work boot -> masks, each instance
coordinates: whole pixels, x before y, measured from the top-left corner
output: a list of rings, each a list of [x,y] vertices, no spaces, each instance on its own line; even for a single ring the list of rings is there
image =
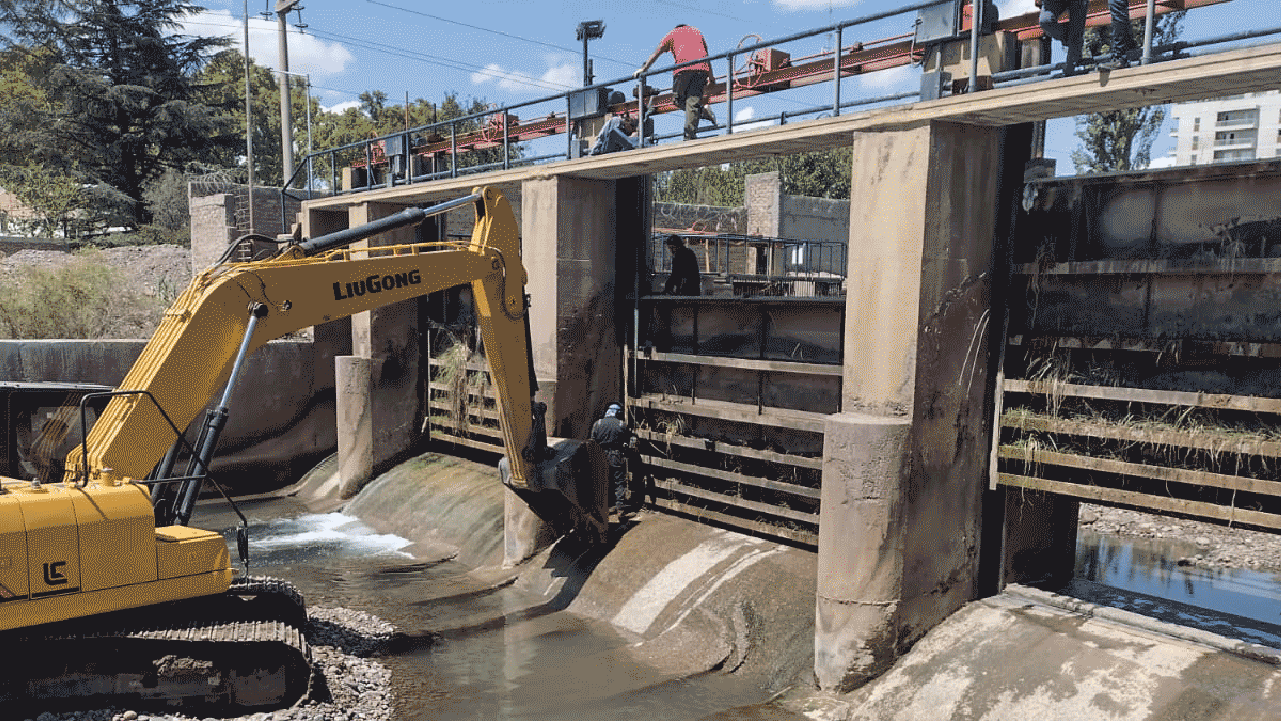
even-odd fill
[[[1109,59],[1097,65],[1097,70],[1104,72],[1128,68],[1130,65],[1125,53],[1114,53]]]

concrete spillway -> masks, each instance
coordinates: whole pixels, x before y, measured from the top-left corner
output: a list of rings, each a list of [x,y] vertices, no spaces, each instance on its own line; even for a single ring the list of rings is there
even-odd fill
[[[816,554],[668,515],[644,513],[638,522],[615,529],[607,548],[591,548],[569,537],[521,567],[502,569],[501,528],[504,498],[492,467],[448,456],[426,453],[379,477],[343,508],[376,529],[409,537],[418,556],[454,557],[473,567],[476,590],[511,584],[547,599],[548,606],[610,623],[633,641],[628,668],[617,672],[633,678],[676,678],[709,672],[748,675],[772,692],[783,692],[778,705],[783,718],[857,719],[1276,719],[1280,686],[1276,652],[1015,586],[998,596],[969,603],[920,640],[886,673],[850,694],[826,695],[815,692],[812,669]]]

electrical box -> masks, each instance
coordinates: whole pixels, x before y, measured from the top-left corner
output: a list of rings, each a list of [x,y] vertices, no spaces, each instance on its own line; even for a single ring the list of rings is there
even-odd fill
[[[571,121],[575,121],[598,117],[604,115],[608,106],[609,90],[605,88],[592,88],[574,92],[569,95],[569,117]]]
[[[951,0],[919,10],[916,22],[914,43],[919,45],[939,42],[956,38],[959,32],[959,24],[961,0]]]
[[[771,48],[763,48],[754,53],[752,61],[752,65],[757,72],[768,72],[790,67],[790,54]]]

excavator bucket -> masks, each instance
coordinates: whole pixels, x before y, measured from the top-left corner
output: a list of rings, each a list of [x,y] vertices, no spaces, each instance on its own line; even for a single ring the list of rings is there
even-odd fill
[[[509,460],[505,456],[499,463],[501,481],[510,488],[540,517],[550,523],[558,536],[578,530],[599,543],[605,541],[608,525],[609,490],[608,486],[609,470],[604,451],[593,440],[551,439],[541,459],[535,464],[537,471],[525,489],[515,488],[510,482]]]

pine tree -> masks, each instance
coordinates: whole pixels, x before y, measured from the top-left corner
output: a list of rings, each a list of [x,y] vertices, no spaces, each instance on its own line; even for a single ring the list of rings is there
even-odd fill
[[[180,168],[189,162],[207,160],[236,139],[220,126],[218,110],[195,101],[192,75],[224,40],[213,38],[186,38],[174,34],[181,16],[199,8],[180,0],[0,0],[0,22],[8,27],[8,52],[30,55],[47,52],[51,59],[41,74],[29,77],[29,84],[47,100],[35,128],[26,130],[27,156],[0,160],[61,175],[81,187],[81,208],[101,223],[136,228],[150,221],[144,194],[146,187],[170,168]],[[9,130],[8,123],[0,124],[0,135]]]

